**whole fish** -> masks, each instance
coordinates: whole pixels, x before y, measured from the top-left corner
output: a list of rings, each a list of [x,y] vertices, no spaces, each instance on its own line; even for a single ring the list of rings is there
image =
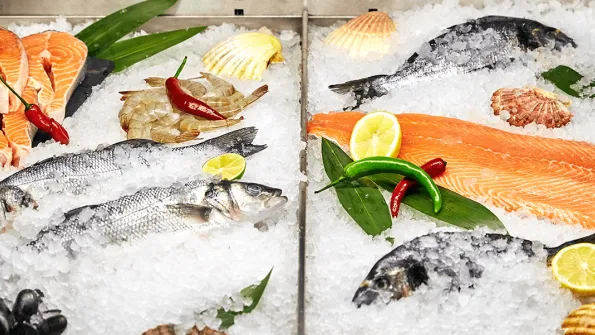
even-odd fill
[[[117,156],[123,154],[143,158],[143,153],[148,153],[152,150],[166,150],[182,155],[208,158],[226,153],[236,153],[246,157],[264,150],[267,145],[257,145],[251,144],[257,133],[257,129],[253,127],[246,127],[194,145],[175,147],[144,139],[127,140],[96,150],[55,156],[36,163],[11,175],[0,182],[0,203],[5,214],[23,207],[37,206],[35,201],[42,194],[49,191],[67,191],[73,194],[81,193],[92,183],[121,175],[123,167]],[[143,160],[146,167],[151,165],[150,160]]]
[[[173,185],[169,187],[156,187],[143,189],[134,194],[101,204],[86,206],[66,212],[64,221],[57,225],[47,227],[40,231],[36,239],[28,244],[39,249],[46,248],[49,241],[58,241],[71,251],[71,245],[76,238],[90,232],[98,233],[101,244],[112,244],[139,239],[149,234],[180,231],[203,227],[206,223],[213,224],[228,222],[258,222],[270,216],[287,202],[288,198],[282,195],[282,190],[253,183],[222,181],[197,180],[181,185]]]
[[[514,60],[515,51],[519,49],[524,51],[536,49],[542,47],[559,50],[569,44],[576,48],[576,43],[569,37],[556,28],[546,26],[536,21],[521,18],[498,16],[486,16],[447,28],[446,32],[424,44],[392,75],[378,75],[329,86],[332,91],[342,94],[355,93],[356,105],[352,107],[346,107],[345,110],[357,108],[367,99],[371,99],[385,95],[390,91],[400,87],[409,86],[423,80],[429,80],[446,76],[471,72],[486,68],[504,67]]]
[[[459,289],[465,286],[472,287],[474,278],[481,278],[483,271],[480,261],[484,259],[495,259],[508,250],[518,250],[531,258],[543,258],[544,264],[560,250],[567,246],[579,243],[595,243],[595,234],[565,243],[553,248],[544,247],[542,243],[500,234],[488,234],[484,235],[477,232],[438,232],[419,237],[405,243],[381,258],[373,267],[356,292],[353,301],[359,308],[362,304],[369,305],[379,297],[387,303],[393,300],[398,300],[409,295],[423,284],[431,286],[429,273],[432,273],[447,279],[450,284],[449,290]],[[519,263],[524,260],[517,257]],[[457,255],[454,258],[447,255]]]

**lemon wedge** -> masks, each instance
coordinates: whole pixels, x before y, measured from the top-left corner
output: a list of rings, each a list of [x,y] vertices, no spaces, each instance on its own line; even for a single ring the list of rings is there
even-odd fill
[[[561,249],[555,256],[552,261],[552,269],[554,277],[564,286],[581,295],[591,295],[595,294],[595,244],[585,243],[580,243]]]
[[[350,152],[353,160],[359,160],[368,157],[379,156],[396,157],[400,151],[402,135],[400,125],[397,118],[394,114],[384,111],[378,111],[369,113],[358,121],[353,130],[350,140]]]
[[[220,175],[222,179],[231,180],[235,180],[240,179],[243,175],[245,171],[246,167],[246,161],[244,157],[238,154],[231,153],[227,153],[213,158],[209,160],[204,164],[202,168],[203,172],[214,175]]]

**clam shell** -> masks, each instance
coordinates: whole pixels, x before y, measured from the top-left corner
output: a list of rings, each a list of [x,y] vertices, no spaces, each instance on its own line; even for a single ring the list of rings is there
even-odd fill
[[[524,126],[533,122],[544,125],[549,128],[557,128],[568,124],[573,116],[567,107],[570,106],[570,101],[562,101],[558,95],[538,88],[502,88],[493,93],[491,106],[495,115],[499,115],[505,111],[509,113],[508,124],[515,126]]]
[[[576,310],[570,313],[563,322],[561,327],[564,331],[564,335],[595,335],[595,304],[588,304],[582,306]]]
[[[326,44],[335,46],[341,49],[349,50],[350,57],[362,58],[367,57],[370,53],[382,56],[388,53],[391,45],[390,35],[397,30],[394,22],[386,12],[369,12],[353,19],[329,34],[325,40]]]
[[[279,63],[284,62],[284,58],[282,54],[282,46],[279,40],[267,29],[263,27],[257,32],[253,32],[245,33],[233,36],[217,44],[204,55],[203,60],[205,70],[216,75],[221,75],[243,79],[256,80],[262,80],[262,74],[268,66],[269,63]]]

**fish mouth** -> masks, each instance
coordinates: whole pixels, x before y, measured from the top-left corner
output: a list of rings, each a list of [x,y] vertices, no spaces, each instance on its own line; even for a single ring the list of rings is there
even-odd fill
[[[362,286],[360,287],[359,287],[354,296],[352,300],[352,302],[356,304],[357,308],[359,308],[363,305],[370,305],[378,298],[379,294],[377,291],[370,288],[366,286]]]

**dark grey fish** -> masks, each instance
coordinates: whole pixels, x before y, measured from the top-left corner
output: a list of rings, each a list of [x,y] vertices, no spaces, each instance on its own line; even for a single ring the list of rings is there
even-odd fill
[[[248,157],[265,149],[267,145],[256,145],[252,144],[258,130],[254,127],[246,127],[194,145],[179,147],[142,139],[128,140],[116,143],[101,149],[57,156],[38,162],[13,174],[0,182],[0,204],[5,213],[24,207],[36,206],[35,200],[44,193],[66,191],[73,194],[81,193],[93,183],[122,175],[122,155],[141,158],[157,150],[164,150],[178,154],[206,160],[211,157],[226,153],[235,153]],[[151,160],[144,160],[145,166],[151,166]]]
[[[99,234],[98,244],[111,244],[140,239],[149,234],[189,230],[209,224],[219,224],[227,222],[258,222],[270,216],[286,203],[288,199],[282,195],[282,190],[254,183],[222,181],[197,180],[181,185],[147,188],[130,195],[105,203],[77,208],[66,213],[64,221],[59,224],[45,228],[40,231],[36,239],[28,244],[40,250],[45,248],[52,241],[58,241],[71,251],[71,245],[78,237],[90,232]]]
[[[561,249],[570,245],[581,243],[595,243],[595,234],[565,243],[556,247],[548,248],[537,242],[500,234],[490,234],[482,235],[475,232],[440,232],[421,236],[405,243],[381,258],[373,267],[356,292],[353,301],[359,308],[362,304],[369,305],[380,297],[387,302],[400,299],[408,296],[422,284],[431,285],[429,273],[433,273],[448,280],[450,285],[447,289],[454,290],[473,286],[473,279],[482,277],[483,269],[479,261],[488,258],[497,259],[499,254],[511,250],[520,251],[530,258],[542,258],[545,263]],[[443,254],[448,251],[448,257]],[[524,261],[519,257],[519,262]]]
[[[332,91],[342,94],[354,93],[357,105],[345,109],[357,108],[366,100],[386,95],[390,91],[400,87],[409,86],[423,80],[429,80],[457,74],[467,73],[487,68],[491,69],[499,66],[506,67],[514,58],[516,50],[533,50],[541,47],[558,50],[567,45],[576,47],[576,43],[569,37],[556,28],[546,26],[536,21],[520,18],[497,16],[487,16],[447,28],[445,33],[426,43],[415,53],[392,75],[378,75],[329,86]]]

